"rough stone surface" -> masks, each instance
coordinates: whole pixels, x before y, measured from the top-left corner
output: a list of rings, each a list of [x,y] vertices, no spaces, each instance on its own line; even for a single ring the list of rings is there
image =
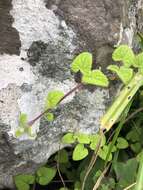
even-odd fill
[[[21,173],[29,173],[33,172],[41,165],[45,163],[49,157],[59,149],[60,139],[62,135],[68,131],[80,131],[88,133],[96,133],[100,125],[99,121],[106,108],[106,104],[109,99],[109,90],[98,88],[85,88],[81,91],[74,93],[69,97],[54,111],[55,119],[53,122],[46,122],[43,118],[36,122],[32,128],[37,134],[36,140],[30,140],[28,136],[24,135],[17,140],[14,136],[15,131],[18,126],[18,117],[21,112],[27,113],[29,121],[41,113],[44,108],[44,101],[46,96],[49,91],[57,89],[67,92],[76,85],[74,77],[70,71],[70,65],[71,61],[75,55],[84,50],[92,52],[96,59],[94,67],[102,66],[104,71],[107,64],[111,63],[111,55],[114,45],[125,43],[132,45],[133,35],[138,28],[142,29],[141,20],[142,0],[137,0],[127,1],[115,0],[85,0],[23,0],[1,0],[0,5],[0,15],[5,15],[0,20],[2,28],[0,32],[0,70],[0,188],[8,187],[13,188],[13,183],[12,176]],[[4,37],[1,37],[1,32]]]
[[[14,21],[12,16],[10,14],[10,10],[12,9],[12,5],[11,0],[1,0],[0,3],[0,28],[1,26],[0,35],[0,44],[1,42],[0,49],[0,53],[16,54],[19,55],[20,51],[21,43],[19,38],[19,34],[17,30],[13,27],[12,26],[13,21]]]

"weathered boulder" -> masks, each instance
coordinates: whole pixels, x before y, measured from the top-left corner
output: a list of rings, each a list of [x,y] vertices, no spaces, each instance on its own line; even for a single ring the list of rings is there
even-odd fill
[[[76,85],[74,77],[70,71],[70,63],[75,55],[84,50],[92,52],[95,58],[94,67],[102,66],[104,71],[107,65],[111,63],[111,55],[114,45],[125,43],[132,45],[133,36],[139,26],[142,28],[141,22],[142,0],[123,1],[119,0],[60,0],[0,0],[0,26],[1,24],[0,36],[0,131],[0,188],[7,187],[13,188],[13,183],[12,176],[21,173],[30,173],[35,171],[39,165],[45,164],[48,158],[59,149],[60,141],[61,136],[68,131],[80,131],[88,133],[96,133],[99,127],[99,120],[106,108],[106,104],[110,97],[109,90],[98,88],[86,88],[73,94],[64,101],[55,111],[55,121],[48,123],[42,118],[33,125],[33,129],[37,134],[36,140],[31,140],[26,135],[18,139],[14,137],[14,133],[18,125],[18,118],[21,112],[27,113],[29,121],[43,111],[45,98],[49,91],[56,89],[62,90],[66,93]],[[140,17],[136,16],[140,13]]]

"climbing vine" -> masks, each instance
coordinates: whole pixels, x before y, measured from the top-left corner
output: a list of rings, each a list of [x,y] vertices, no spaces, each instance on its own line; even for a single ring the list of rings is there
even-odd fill
[[[120,45],[113,53],[112,57],[114,61],[122,61],[122,66],[112,65],[108,65],[107,69],[114,73],[116,73],[123,83],[125,87],[120,91],[120,93],[102,118],[100,127],[103,129],[109,130],[117,120],[118,120],[122,113],[137,91],[143,84],[143,66],[142,62],[143,58],[143,53],[140,53],[137,55],[134,54],[131,48],[126,45]],[[27,121],[27,116],[25,113],[21,113],[19,120],[19,126],[15,133],[15,136],[18,137],[26,133],[31,137],[36,137],[36,134],[32,134],[32,125],[39,119],[44,116],[48,121],[53,121],[54,117],[53,113],[51,113],[52,109],[56,108],[64,99],[72,93],[79,89],[83,86],[88,84],[93,85],[104,87],[109,87],[109,81],[106,75],[99,69],[92,70],[92,62],[93,64],[92,54],[87,52],[83,52],[76,57],[73,61],[71,65],[71,70],[75,73],[80,72],[82,75],[81,79],[81,83],[72,89],[66,94],[61,91],[57,90],[49,92],[46,98],[45,106],[44,111],[40,114],[34,119],[30,121]]]
[[[130,147],[135,152],[139,153],[141,151],[141,147],[140,143],[136,140],[132,142],[132,139],[137,138],[140,138],[133,135],[133,130],[127,134],[126,138],[118,136],[120,131],[122,127],[125,122],[125,118],[130,108],[133,98],[137,92],[143,84],[143,53],[135,54],[134,53],[131,48],[126,45],[121,45],[115,49],[112,55],[113,60],[121,63],[117,65],[109,65],[107,68],[108,71],[115,73],[122,82],[123,83],[123,87],[111,105],[102,117],[100,123],[99,129],[99,133],[95,134],[86,134],[80,133],[70,132],[64,135],[61,140],[63,144],[75,144],[74,149],[72,153],[72,158],[75,162],[86,158],[89,154],[89,150],[94,152],[93,160],[92,158],[91,161],[83,179],[83,184],[78,184],[76,190],[80,189],[84,190],[85,186],[85,182],[88,176],[98,157],[105,162],[105,166],[107,166],[107,162],[113,161],[113,155],[115,152],[119,152],[119,150],[126,149]],[[32,130],[32,126],[39,118],[44,117],[49,121],[53,121],[55,116],[52,112],[64,99],[77,90],[81,90],[83,86],[88,84],[93,85],[99,86],[105,88],[109,86],[109,80],[105,74],[99,69],[92,69],[93,60],[91,54],[87,52],[83,52],[76,57],[73,61],[71,65],[71,71],[75,73],[81,72],[81,83],[77,84],[75,87],[65,94],[61,91],[57,90],[49,92],[46,98],[44,109],[37,117],[30,121],[27,120],[27,116],[25,113],[21,113],[19,119],[19,126],[15,133],[15,137],[18,138],[24,134],[27,134],[31,138],[35,139],[37,134],[33,134]],[[15,184],[19,190],[29,190],[29,185],[36,182],[42,185],[48,184],[52,180],[56,174],[56,168],[41,167],[37,172],[35,176],[25,175],[19,175],[15,177]],[[112,142],[106,140],[105,131],[109,131],[112,127],[117,121],[120,121],[119,125],[116,131]],[[60,157],[61,160],[65,158],[67,161],[67,152],[64,150],[62,150],[62,157]],[[25,188],[21,189],[21,185],[24,183],[28,184]],[[139,162],[142,159],[142,155],[138,155]],[[115,173],[117,172],[117,168],[115,168]],[[62,189],[66,189],[65,187]]]

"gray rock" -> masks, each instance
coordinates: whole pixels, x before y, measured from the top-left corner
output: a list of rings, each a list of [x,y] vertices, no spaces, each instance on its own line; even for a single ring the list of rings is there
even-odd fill
[[[137,28],[136,23],[140,24],[141,20],[137,20],[138,11],[140,13],[142,8],[141,4],[141,0],[124,1],[102,0],[89,0],[85,1],[81,0],[16,0],[2,0],[0,7],[4,5],[3,14],[6,16],[0,20],[2,31],[9,26],[9,33],[5,32],[4,39],[8,38],[10,42],[6,44],[1,43],[0,52],[0,143],[0,188],[8,187],[13,188],[13,176],[22,173],[32,173],[41,165],[46,163],[47,159],[61,147],[65,146],[60,144],[60,140],[63,134],[69,131],[79,131],[87,133],[96,133],[100,126],[100,118],[106,110],[106,104],[110,99],[109,90],[93,87],[86,87],[82,90],[74,93],[65,100],[54,110],[55,118],[54,122],[47,122],[42,118],[33,124],[32,130],[37,133],[36,139],[30,139],[26,134],[19,138],[15,138],[15,131],[19,125],[18,118],[21,112],[27,114],[29,121],[33,119],[43,111],[45,98],[50,90],[62,90],[65,94],[76,85],[76,81],[80,80],[78,76],[74,76],[70,71],[70,64],[74,56],[84,50],[92,52],[96,59],[94,67],[102,66],[104,71],[108,64],[112,61],[110,57],[114,46],[121,43],[126,43],[132,46],[133,37]],[[3,24],[7,18],[12,18],[13,21]]]

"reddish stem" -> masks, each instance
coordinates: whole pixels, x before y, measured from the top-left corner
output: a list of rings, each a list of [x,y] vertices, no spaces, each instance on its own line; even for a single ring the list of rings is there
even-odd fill
[[[84,85],[80,83],[78,84],[72,89],[63,96],[58,103],[59,104],[67,97],[78,89],[79,89]],[[45,114],[51,110],[52,109],[48,109],[46,110],[40,114],[32,120],[28,122],[28,126],[30,127],[31,126],[39,119]]]

